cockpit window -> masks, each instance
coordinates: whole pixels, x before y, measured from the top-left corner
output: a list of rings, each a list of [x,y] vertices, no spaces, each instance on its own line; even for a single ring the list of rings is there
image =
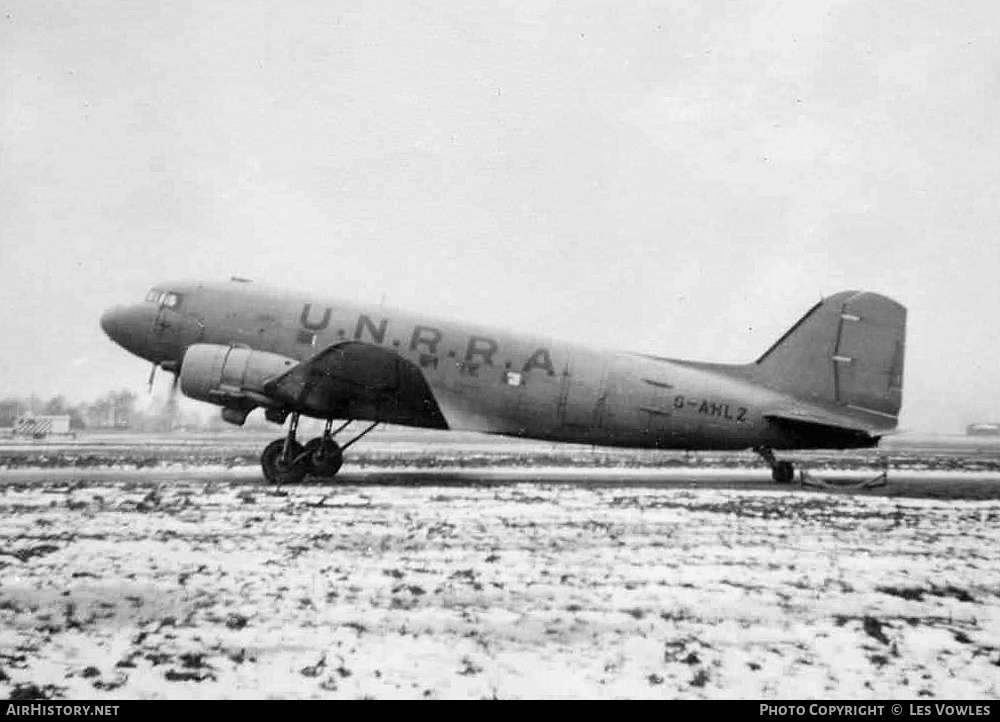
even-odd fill
[[[146,301],[155,303],[160,306],[172,309],[178,308],[181,302],[181,295],[171,292],[165,292],[153,289],[146,295]]]

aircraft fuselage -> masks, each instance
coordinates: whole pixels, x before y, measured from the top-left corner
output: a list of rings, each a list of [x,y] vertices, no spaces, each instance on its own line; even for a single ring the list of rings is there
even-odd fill
[[[766,411],[790,405],[788,395],[756,382],[748,366],[728,366],[671,360],[608,350],[451,321],[312,295],[276,291],[250,283],[209,284],[177,283],[154,289],[145,303],[111,310],[101,320],[108,334],[126,348],[152,362],[176,369],[186,348],[196,343],[246,347],[303,362],[336,343],[356,341],[393,351],[419,370],[437,401],[449,428],[557,441],[646,448],[737,449],[756,447],[788,448],[829,445],[788,432],[765,418]],[[872,446],[872,440],[830,439],[829,446]]]

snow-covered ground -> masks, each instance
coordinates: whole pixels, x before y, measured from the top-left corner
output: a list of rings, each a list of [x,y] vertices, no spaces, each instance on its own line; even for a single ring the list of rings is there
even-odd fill
[[[0,697],[44,695],[81,699],[148,698],[385,697],[996,698],[1000,683],[1000,501],[931,500],[804,490],[548,483],[544,476],[498,485],[309,485],[276,490],[231,477],[180,475],[169,480],[133,471],[132,476],[89,474],[0,484]]]

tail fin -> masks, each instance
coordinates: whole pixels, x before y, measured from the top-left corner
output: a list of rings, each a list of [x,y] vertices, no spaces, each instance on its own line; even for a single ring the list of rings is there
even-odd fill
[[[756,361],[755,370],[760,380],[770,387],[809,402],[842,408],[845,412],[863,415],[880,426],[895,427],[901,404],[906,315],[906,308],[890,298],[871,292],[844,291],[827,298],[816,305]]]

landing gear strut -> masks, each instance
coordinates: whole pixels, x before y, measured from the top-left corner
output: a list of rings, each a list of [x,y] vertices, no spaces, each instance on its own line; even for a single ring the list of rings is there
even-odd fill
[[[285,438],[273,441],[264,450],[261,456],[262,469],[267,482],[278,485],[300,483],[307,475],[330,478],[338,474],[343,462],[343,451],[374,429],[380,422],[376,421],[355,437],[341,446],[333,437],[347,427],[354,420],[348,420],[331,433],[332,419],[327,420],[322,436],[310,440],[303,446],[296,441],[296,436],[300,414],[292,413],[288,432]]]
[[[307,471],[298,461],[303,454],[304,447],[296,441],[296,436],[299,419],[299,414],[292,413],[287,437],[270,442],[261,454],[261,465],[266,480],[271,484],[298,483],[303,480]]]
[[[793,482],[795,471],[793,464],[788,461],[779,461],[774,455],[772,450],[768,447],[755,447],[753,450],[761,456],[770,466],[772,470],[772,477],[775,482],[779,484],[787,484]]]
[[[305,444],[304,451],[308,458],[304,461],[309,465],[309,473],[316,476],[327,477],[335,476],[341,467],[343,460],[343,448],[334,440],[333,436],[343,430],[351,422],[347,421],[331,434],[332,419],[328,419],[326,423],[322,437],[316,437]]]

